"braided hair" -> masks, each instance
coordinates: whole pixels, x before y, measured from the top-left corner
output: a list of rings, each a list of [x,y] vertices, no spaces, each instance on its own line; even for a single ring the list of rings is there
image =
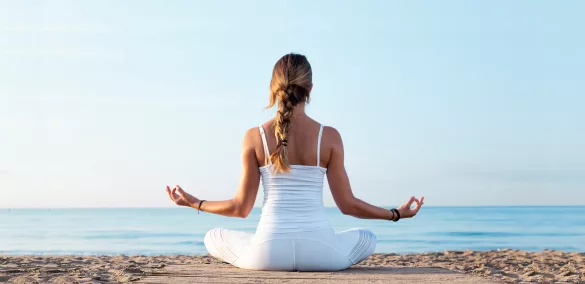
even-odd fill
[[[278,108],[274,123],[275,135],[277,142],[277,149],[270,156],[270,160],[274,165],[274,172],[286,172],[290,171],[290,164],[288,160],[287,148],[288,144],[288,131],[290,127],[290,120],[293,115],[294,108],[298,103],[310,101],[310,91],[312,87],[312,71],[309,63],[305,56],[298,54],[291,53],[284,56],[278,60],[273,69],[272,78],[270,85],[270,102],[268,108],[277,104]]]

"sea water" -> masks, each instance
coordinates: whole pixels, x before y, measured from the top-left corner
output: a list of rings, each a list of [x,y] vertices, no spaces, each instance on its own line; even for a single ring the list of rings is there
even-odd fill
[[[262,209],[255,208],[247,219],[221,217],[187,208],[150,208],[146,209],[0,209],[0,254],[20,255],[29,254],[47,254],[52,255],[75,254],[83,255],[94,254],[160,255],[177,254],[207,254],[203,241],[206,231],[218,227],[254,233]],[[359,219],[342,215],[337,208],[327,208],[326,212],[333,227],[338,231],[358,227],[370,229],[377,235],[376,253],[401,253],[432,252],[450,250],[488,250],[508,248],[535,251],[549,249],[585,252],[585,207],[426,207],[413,219],[403,219],[398,222]]]

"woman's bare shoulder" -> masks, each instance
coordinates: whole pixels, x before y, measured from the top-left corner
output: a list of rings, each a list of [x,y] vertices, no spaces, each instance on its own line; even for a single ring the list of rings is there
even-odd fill
[[[270,120],[260,124],[252,127],[247,130],[245,135],[245,139],[250,139],[248,138],[255,140],[255,139],[260,137],[260,125],[264,129],[265,133],[269,133],[271,130],[273,122],[273,120]]]
[[[259,135],[260,132],[258,126],[254,127],[252,127],[247,130],[244,136],[244,139],[247,139],[252,138]]]
[[[254,148],[262,147],[261,136],[259,126],[255,126],[248,129],[244,135],[243,143],[245,148]]]
[[[329,143],[334,144],[339,143],[342,141],[340,132],[335,128],[331,126],[324,126],[323,133],[323,139],[326,139]]]

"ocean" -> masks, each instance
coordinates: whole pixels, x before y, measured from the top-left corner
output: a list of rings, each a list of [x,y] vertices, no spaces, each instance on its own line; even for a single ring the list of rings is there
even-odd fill
[[[240,230],[253,233],[259,220],[261,209],[255,208],[247,219],[229,218],[196,211],[188,208],[151,208],[147,209],[0,209],[0,254],[17,255],[58,255],[73,254],[78,255],[115,254],[138,255],[207,254],[202,240],[207,230],[218,227]],[[359,219],[342,215],[337,208],[326,208],[330,222],[337,231],[358,227],[370,229],[377,235],[376,253],[403,253],[436,252],[448,250],[490,250],[507,248],[534,251],[548,249],[585,252],[585,206],[571,207],[427,207],[422,209],[414,219],[404,219],[396,223],[388,221]]]

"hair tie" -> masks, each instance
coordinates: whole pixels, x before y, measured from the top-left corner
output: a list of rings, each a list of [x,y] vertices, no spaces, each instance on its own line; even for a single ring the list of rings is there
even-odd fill
[[[283,139],[282,141],[281,139],[281,145],[286,147],[287,145],[287,139]]]

